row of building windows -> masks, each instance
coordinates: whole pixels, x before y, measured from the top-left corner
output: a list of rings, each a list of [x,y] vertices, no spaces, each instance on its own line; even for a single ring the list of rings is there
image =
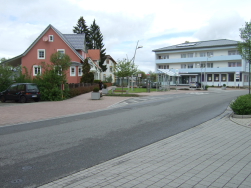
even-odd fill
[[[207,74],[207,81],[209,82],[213,82],[211,81],[217,82],[221,81],[224,82],[229,81],[233,82],[235,77],[235,73],[230,73],[226,74],[217,74],[211,75],[213,74]],[[242,81],[242,77],[241,72],[238,76],[238,78],[236,75],[236,81]],[[204,81],[204,75],[202,75],[202,81]]]
[[[183,53],[181,54],[181,58],[189,58],[198,57],[196,56],[201,57],[210,57],[214,55],[214,53],[212,52],[201,52],[197,54],[197,52],[193,53]],[[239,55],[239,54],[238,50],[230,50],[232,51],[228,51],[228,55]],[[165,55],[158,55],[158,59],[169,59],[169,55],[167,54]]]
[[[189,63],[191,64],[181,64],[180,67],[181,69],[185,69],[200,68],[205,68],[205,67],[206,63],[195,64]],[[240,62],[228,62],[228,67],[241,67],[242,65],[242,63]],[[161,69],[169,69],[169,65],[159,65],[158,68]],[[207,63],[207,67],[206,68],[212,68],[214,67],[214,63]]]
[[[41,66],[37,65],[34,65],[33,68],[33,76],[36,76],[42,74],[42,70]],[[70,76],[76,76],[76,67],[71,66],[70,69]],[[78,67],[78,76],[82,76],[83,75],[82,71],[82,67]],[[57,71],[60,76],[62,73],[62,69],[61,69],[57,67],[55,67],[55,71]]]
[[[37,54],[37,58],[40,59],[45,59],[46,57],[46,53],[45,49],[38,49]],[[59,52],[63,54],[65,54],[65,49],[57,49],[57,52]]]

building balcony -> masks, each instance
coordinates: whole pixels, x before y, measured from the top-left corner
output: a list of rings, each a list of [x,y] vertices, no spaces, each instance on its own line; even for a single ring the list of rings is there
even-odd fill
[[[242,72],[244,71],[244,68],[242,67],[224,67],[220,68],[201,68],[203,69],[199,68],[183,69],[178,69],[179,73],[188,73],[188,74],[205,72],[208,73],[220,73],[229,72],[233,72],[233,73],[237,71]]]
[[[163,64],[180,63],[188,63],[201,62],[205,62],[224,61],[230,61],[234,60],[238,61],[242,60],[241,55],[228,55],[224,56],[219,56],[205,57],[201,57],[185,58],[169,59],[156,59],[155,62],[157,64]]]

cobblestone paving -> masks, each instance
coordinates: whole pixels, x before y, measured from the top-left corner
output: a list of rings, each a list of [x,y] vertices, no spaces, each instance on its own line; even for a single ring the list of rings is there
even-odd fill
[[[71,188],[90,187],[102,187],[106,188],[117,187],[127,188],[132,187],[153,187],[155,188],[166,187],[170,188],[175,187],[182,187],[186,188],[193,187],[197,187],[201,188],[208,187],[213,187],[217,188],[222,187],[230,188],[239,187],[248,188],[251,184],[251,129],[247,126],[241,126],[230,120],[230,116],[232,112],[229,108],[219,116],[196,127],[183,132],[135,151],[93,167],[79,172],[45,185],[41,188],[58,187],[67,187]],[[246,124],[251,119],[241,119],[238,123]]]

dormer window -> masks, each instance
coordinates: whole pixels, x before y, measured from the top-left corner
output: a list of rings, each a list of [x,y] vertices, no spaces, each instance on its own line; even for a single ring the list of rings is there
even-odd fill
[[[53,42],[54,40],[54,36],[53,35],[49,35],[49,42]]]

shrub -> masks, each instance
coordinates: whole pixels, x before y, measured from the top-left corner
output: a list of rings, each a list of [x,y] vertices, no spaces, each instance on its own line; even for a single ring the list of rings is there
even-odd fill
[[[98,85],[94,85],[90,86],[87,86],[75,88],[71,88],[69,92],[70,96],[70,97],[74,97],[79,95],[93,91],[93,89]]]
[[[107,84],[103,84],[105,90],[107,88]]]
[[[223,87],[226,87],[226,84],[223,84]]]
[[[102,80],[94,80],[93,83],[98,83]]]
[[[97,87],[96,86],[93,90],[93,92],[99,92],[99,88]]]
[[[233,110],[235,114],[240,115],[251,115],[251,95],[242,95],[244,96],[239,96],[235,101],[230,104],[231,109]]]

